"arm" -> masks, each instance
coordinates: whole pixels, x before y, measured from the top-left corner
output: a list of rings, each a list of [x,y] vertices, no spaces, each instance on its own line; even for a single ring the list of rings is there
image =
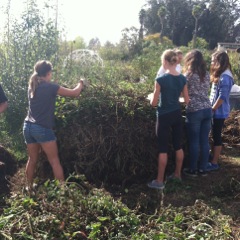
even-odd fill
[[[0,103],[0,113],[4,112],[6,110],[8,106],[8,102],[6,101],[7,102]]]
[[[219,96],[214,104],[213,103],[212,110],[215,111],[221,106],[228,96],[231,88],[230,89],[230,85],[229,87],[230,80],[228,76],[223,76],[220,81],[219,88]]]
[[[157,78],[163,76],[166,71],[163,67],[164,66],[161,66],[158,71],[156,76]]]
[[[212,110],[215,111],[221,106],[224,101],[225,100],[223,100],[219,97],[212,107]]]
[[[224,101],[226,100],[227,97],[228,99],[229,93],[230,91],[232,86],[230,84],[231,80],[229,76],[224,75],[220,80],[219,87],[219,98]]]
[[[161,89],[159,84],[156,80],[155,82],[155,86],[153,96],[150,102],[151,105],[153,106],[157,106],[160,93],[160,91]]]
[[[64,97],[78,97],[83,89],[83,80],[80,80],[80,81],[75,88],[71,89],[60,86],[58,90],[57,94]]]
[[[184,100],[184,101],[187,105],[189,102],[189,98],[187,85],[185,83],[183,90],[181,94],[183,96]]]

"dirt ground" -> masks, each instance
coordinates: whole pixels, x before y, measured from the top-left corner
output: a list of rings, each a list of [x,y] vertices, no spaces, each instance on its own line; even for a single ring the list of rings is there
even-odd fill
[[[136,182],[138,183],[127,186],[106,186],[106,189],[116,198],[120,198],[130,209],[138,209],[139,212],[153,214],[156,210],[156,203],[153,201],[158,201],[163,206],[168,206],[169,204],[176,207],[181,207],[193,205],[198,200],[202,200],[207,204],[216,210],[219,209],[222,213],[231,217],[233,221],[231,226],[236,236],[240,236],[240,144],[239,140],[240,132],[240,111],[234,111],[227,121],[223,134],[224,145],[222,154],[219,162],[220,166],[220,170],[210,173],[204,177],[200,177],[192,178],[183,176],[183,180],[181,183],[171,182],[167,183],[163,194],[159,197],[156,190],[150,189],[147,186],[145,180]],[[25,184],[25,177],[24,170],[25,164],[17,167],[16,163],[10,154],[1,147],[0,148],[0,158],[6,160],[1,162],[7,165],[3,168],[6,175],[11,175],[8,177],[3,177],[3,171],[0,175],[1,177],[0,192],[0,215],[4,204],[4,197],[9,193],[23,188]],[[167,172],[170,173],[171,169]]]

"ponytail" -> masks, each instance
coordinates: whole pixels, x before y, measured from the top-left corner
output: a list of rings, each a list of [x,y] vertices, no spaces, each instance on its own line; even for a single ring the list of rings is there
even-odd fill
[[[41,77],[45,77],[49,71],[52,71],[52,65],[49,61],[43,60],[41,60],[36,63],[34,67],[34,71],[29,80],[29,85],[30,97],[33,98],[35,94],[35,92],[37,88],[38,87],[41,80]]]
[[[38,73],[36,72],[34,72],[31,76],[29,80],[29,85],[30,97],[33,98],[36,90],[39,84],[39,80]]]

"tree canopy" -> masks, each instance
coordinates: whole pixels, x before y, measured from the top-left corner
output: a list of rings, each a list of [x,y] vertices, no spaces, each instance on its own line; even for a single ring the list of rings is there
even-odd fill
[[[201,14],[197,18],[198,23],[197,26],[198,37],[205,38],[212,50],[216,46],[218,42],[235,42],[237,37],[240,36],[240,4],[238,0],[209,0],[211,1],[201,0],[146,0],[147,3],[144,7],[144,19],[141,19],[141,22],[144,26],[144,30],[146,34],[163,33],[177,45],[187,45],[188,42],[192,40],[195,29],[196,14],[196,10],[201,8]],[[164,14],[159,15],[162,11],[164,8]],[[158,20],[161,15],[161,21]]]

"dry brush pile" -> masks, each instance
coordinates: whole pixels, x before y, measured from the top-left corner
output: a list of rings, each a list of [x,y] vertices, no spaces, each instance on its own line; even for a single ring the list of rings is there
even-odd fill
[[[226,119],[225,123],[225,127],[223,131],[223,141],[229,145],[238,146],[240,146],[239,135],[240,137],[240,110],[236,110],[231,112],[229,117]]]
[[[97,87],[89,89],[83,93],[78,101],[59,99],[57,106],[57,134],[60,156],[66,175],[73,173],[84,174],[88,180],[98,184],[105,182],[112,184],[120,184],[124,186],[126,184],[146,182],[150,178],[156,173],[157,160],[157,148],[155,132],[156,110],[150,106],[149,101],[144,97],[148,94],[140,89],[142,84],[135,84],[133,89],[119,88],[116,90]],[[239,123],[238,119],[239,111],[233,111],[230,117],[226,121],[226,126],[223,136],[224,141],[230,144],[238,143],[239,133]],[[167,167],[167,172],[173,171],[174,165],[174,150],[169,146],[169,163]],[[188,154],[186,134],[184,137],[185,165],[187,165]],[[43,172],[47,173],[52,172],[46,160],[44,161],[45,166]]]
[[[60,156],[65,169],[68,173],[73,171],[77,173],[85,174],[89,180],[100,181],[106,181],[119,184],[131,181],[138,176],[138,179],[145,178],[155,169],[156,162],[155,117],[155,110],[150,107],[149,102],[144,97],[135,95],[132,91],[118,90],[116,93],[109,90],[98,88],[84,93],[79,102],[64,103],[63,108],[59,107],[59,113],[57,135],[60,148]]]

